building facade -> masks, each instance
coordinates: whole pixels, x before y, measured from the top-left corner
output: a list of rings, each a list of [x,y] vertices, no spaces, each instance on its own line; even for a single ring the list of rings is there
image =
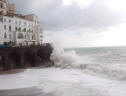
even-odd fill
[[[11,43],[13,43],[15,45],[23,45],[38,44],[42,44],[43,36],[42,31],[42,27],[40,23],[38,21],[37,16],[36,16],[33,14],[23,15],[25,16],[16,13],[14,6],[14,5],[9,3],[8,0],[0,0],[0,44]]]

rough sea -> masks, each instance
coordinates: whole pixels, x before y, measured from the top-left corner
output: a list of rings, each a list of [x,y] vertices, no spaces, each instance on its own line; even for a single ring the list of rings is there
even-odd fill
[[[23,72],[15,74],[5,75],[0,75],[0,90],[4,90],[15,89],[25,88],[34,87],[40,90],[46,94],[52,94],[48,96],[126,96],[126,47],[102,47],[82,48],[73,48],[65,49],[57,47],[54,47],[54,50],[52,54],[51,59],[55,61],[55,66],[48,68],[40,68],[28,69]],[[40,96],[42,95],[38,95],[36,96]]]

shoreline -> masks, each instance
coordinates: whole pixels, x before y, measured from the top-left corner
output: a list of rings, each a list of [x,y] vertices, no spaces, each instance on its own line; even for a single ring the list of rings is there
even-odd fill
[[[18,89],[4,90],[0,90],[0,96],[53,96],[53,94],[51,93],[44,93],[42,90],[35,87],[30,87],[32,88],[24,88]]]
[[[45,62],[47,63],[43,63],[42,66],[35,67],[31,67],[19,69],[13,69],[6,71],[0,71],[0,75],[3,75],[14,74],[23,72],[28,69],[38,69],[50,67],[55,65],[54,64],[53,62]]]
[[[11,70],[6,71],[2,71],[1,70],[0,75],[6,75],[19,73],[23,72],[27,69],[13,69]]]

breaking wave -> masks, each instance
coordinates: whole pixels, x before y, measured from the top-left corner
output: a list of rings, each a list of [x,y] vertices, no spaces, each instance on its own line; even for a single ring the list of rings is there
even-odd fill
[[[55,67],[66,68],[77,68],[83,70],[84,73],[92,75],[96,75],[111,79],[124,80],[126,80],[126,66],[121,65],[123,64],[119,64],[113,63],[115,64],[105,63],[107,64],[96,62],[94,59],[94,57],[86,55],[82,55],[76,54],[78,53],[74,50],[68,51],[64,51],[64,49],[60,47],[57,47],[53,46],[54,48],[53,52],[51,56],[51,60],[53,60],[55,64]],[[102,55],[98,53],[99,57],[100,56]]]

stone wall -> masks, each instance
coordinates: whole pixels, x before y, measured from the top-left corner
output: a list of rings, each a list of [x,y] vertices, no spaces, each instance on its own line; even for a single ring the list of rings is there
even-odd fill
[[[47,45],[38,46],[22,47],[11,47],[1,48],[0,51],[0,71],[13,69],[22,68],[32,67],[43,66],[49,66],[53,65],[53,63],[50,59],[51,54],[53,49],[52,48],[49,44],[45,44]]]

